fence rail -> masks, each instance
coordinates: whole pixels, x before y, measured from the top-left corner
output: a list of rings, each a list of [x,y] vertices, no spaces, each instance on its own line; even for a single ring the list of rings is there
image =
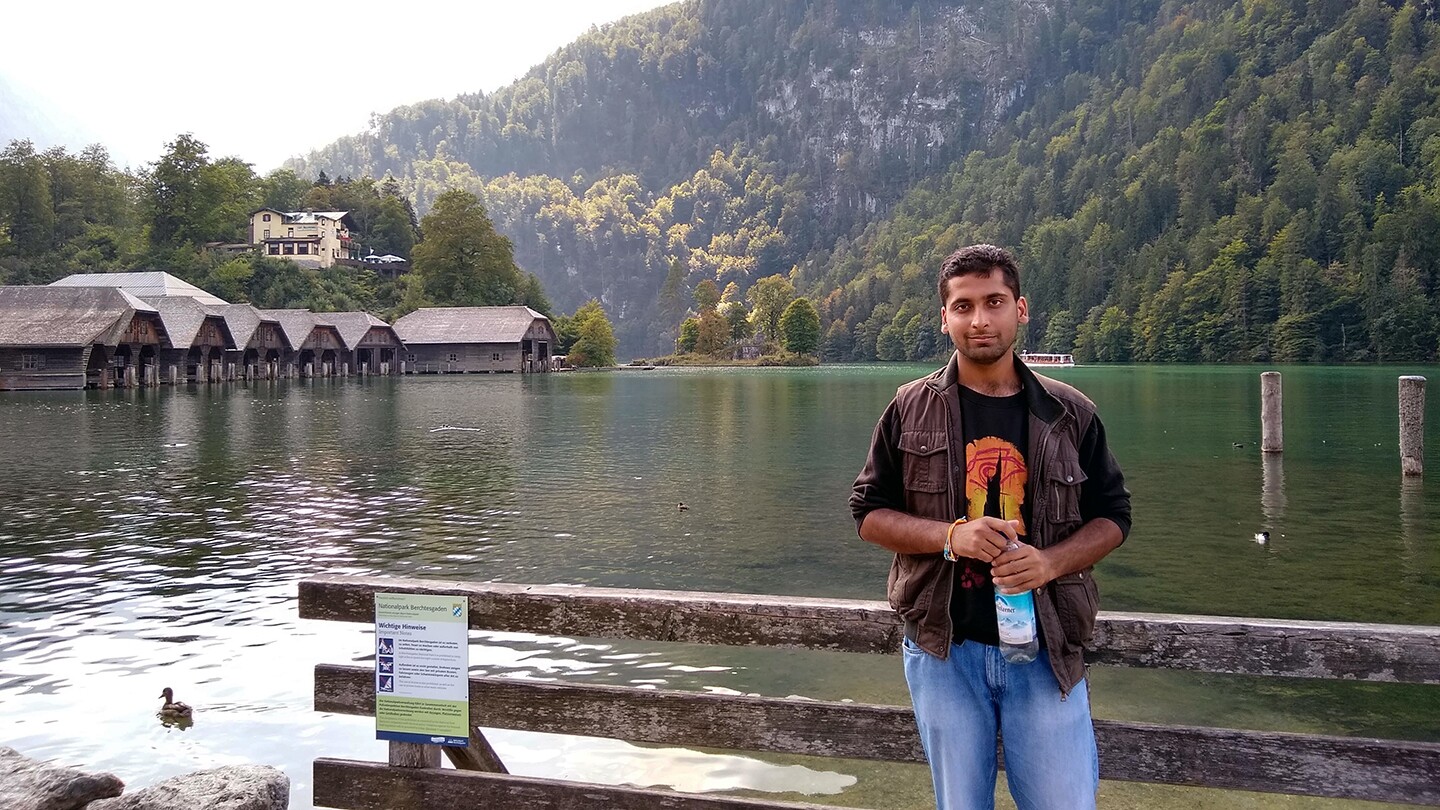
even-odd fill
[[[471,629],[588,637],[892,654],[898,650],[901,628],[888,606],[876,602],[812,598],[323,576],[300,585],[300,613],[303,618],[372,623],[376,592],[432,593],[467,597]],[[925,761],[909,707],[471,677],[471,726],[601,736],[636,742],[903,762]],[[1102,778],[1440,806],[1440,744],[1434,743],[1096,720]],[[1440,628],[1329,622],[1302,622],[1149,614],[1101,614],[1092,660],[1112,665],[1256,675],[1440,684]],[[687,795],[672,792],[321,759],[315,763],[317,805],[351,808],[420,808],[463,799],[480,806],[681,808],[801,808],[815,805]],[[374,713],[374,674],[370,668],[320,664],[315,673],[315,709],[344,714]]]
[[[398,578],[390,579],[338,575],[317,577],[301,584],[300,617],[350,622],[373,622],[375,592],[389,591],[467,596],[471,629],[571,636],[741,646],[764,646],[882,654],[898,654],[903,627],[884,602],[783,596],[458,582]],[[1097,622],[1093,651],[1086,653],[1088,662],[1105,665],[1235,674],[1427,684],[1440,684],[1440,627],[1336,622],[1318,622],[1163,614],[1102,612]]]

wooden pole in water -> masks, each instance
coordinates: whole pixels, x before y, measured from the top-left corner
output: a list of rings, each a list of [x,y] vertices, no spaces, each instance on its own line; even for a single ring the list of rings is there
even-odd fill
[[[1399,438],[1402,472],[1403,476],[1419,476],[1423,474],[1425,385],[1427,379],[1422,376],[1400,376],[1399,381]]]
[[[1263,453],[1279,453],[1283,451],[1283,430],[1281,376],[1279,372],[1269,371],[1261,373],[1262,421],[1262,436],[1261,447]]]

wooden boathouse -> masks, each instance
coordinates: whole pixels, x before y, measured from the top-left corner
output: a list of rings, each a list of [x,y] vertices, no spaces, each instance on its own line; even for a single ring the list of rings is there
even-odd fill
[[[405,371],[411,373],[528,372],[548,371],[553,347],[558,343],[553,326],[547,317],[526,306],[502,306],[498,307],[466,307],[422,308],[397,320],[393,327],[405,347]]]
[[[146,303],[158,309],[171,345],[159,349],[159,360],[162,374],[168,374],[167,381],[174,383],[183,381],[201,383],[225,378],[224,356],[227,350],[234,350],[236,343],[223,316],[213,312],[204,304],[194,298],[182,296],[163,296],[146,299]]]
[[[235,343],[234,349],[226,353],[226,367],[231,370],[231,376],[238,374],[247,379],[275,379],[279,377],[285,360],[293,351],[277,319],[263,315],[260,310],[249,304],[208,305],[210,311],[223,317]]]
[[[0,286],[0,390],[107,388],[114,384],[135,385],[154,380],[158,352],[170,344],[159,310],[122,290],[111,287]]]
[[[375,374],[399,374],[398,355],[403,347],[394,329],[386,322],[366,312],[352,312],[332,312],[322,313],[317,316],[335,326],[341,336],[354,372],[362,375]]]
[[[262,315],[277,321],[286,341],[294,348],[287,360],[286,376],[321,376],[325,377],[348,374],[348,353],[339,330],[321,316],[307,309],[277,309],[273,310],[259,310]]]

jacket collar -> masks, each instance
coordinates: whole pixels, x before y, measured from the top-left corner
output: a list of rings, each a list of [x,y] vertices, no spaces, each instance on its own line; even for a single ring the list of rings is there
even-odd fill
[[[1033,372],[1018,356],[1013,355],[1014,363],[1026,395],[1027,406],[1033,415],[1047,423],[1055,421],[1063,412],[1063,405],[1045,387],[1040,377]],[[926,381],[926,385],[939,394],[945,395],[951,388],[958,388],[958,352],[954,352],[946,365],[932,374]]]

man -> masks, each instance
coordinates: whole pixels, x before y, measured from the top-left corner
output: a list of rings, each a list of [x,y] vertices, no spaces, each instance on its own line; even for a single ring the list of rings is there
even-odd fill
[[[1098,767],[1081,647],[1090,637],[1099,603],[1090,568],[1122,543],[1130,527],[1129,495],[1092,402],[1072,386],[1034,374],[1012,351],[1020,325],[1028,322],[1028,303],[1020,294],[1018,266],[1009,252],[988,244],[958,249],[943,262],[939,277],[942,326],[957,350],[944,369],[900,387],[875,429],[869,456],[849,499],[862,538],[896,553],[887,584],[889,600],[905,623],[904,667],[940,810],[993,809],[997,768],[996,737],[1002,735],[1008,786],[1020,810],[1072,810],[1095,807]],[[994,589],[1010,594],[1032,590],[1041,644],[1038,657],[1028,664],[1010,664],[999,652]]]

